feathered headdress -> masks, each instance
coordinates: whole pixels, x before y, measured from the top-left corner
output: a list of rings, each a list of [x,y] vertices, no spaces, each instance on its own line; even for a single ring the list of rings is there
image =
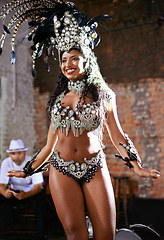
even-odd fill
[[[33,44],[31,48],[33,50],[32,61],[32,73],[34,77],[36,75],[35,62],[37,57],[41,56],[44,48],[46,49],[46,67],[49,72],[50,69],[47,62],[48,60],[48,51],[50,47],[54,47],[59,51],[68,51],[72,48],[93,48],[98,45],[100,41],[100,37],[95,29],[101,21],[102,21],[106,18],[112,18],[108,15],[102,15],[95,17],[91,19],[87,19],[87,16],[78,10],[74,3],[70,2],[66,2],[66,3],[62,0],[14,0],[7,4],[2,7],[2,12],[0,13],[0,17],[3,21],[3,25],[4,31],[0,39],[0,55],[2,54],[2,50],[5,40],[6,36],[13,32],[11,43],[11,64],[14,64],[15,60],[15,41],[16,35],[20,27],[25,21],[29,20],[29,34],[25,36],[21,41],[22,41],[27,37],[29,41],[33,40]],[[10,13],[12,13],[12,18],[11,16],[9,22],[6,26],[6,19]]]

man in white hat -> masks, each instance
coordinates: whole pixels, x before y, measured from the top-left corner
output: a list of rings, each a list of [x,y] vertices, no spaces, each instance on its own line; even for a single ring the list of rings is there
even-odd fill
[[[4,159],[1,165],[0,178],[0,203],[3,204],[4,202],[5,210],[5,215],[7,216],[9,215],[10,221],[12,217],[11,210],[11,206],[14,206],[20,203],[20,201],[29,201],[33,206],[37,221],[39,239],[46,239],[47,231],[46,208],[44,196],[42,189],[43,178],[42,173],[36,173],[26,178],[8,177],[8,171],[12,169],[22,171],[24,166],[30,158],[30,156],[26,155],[26,151],[29,149],[24,146],[23,140],[19,139],[17,140],[11,140],[9,148],[6,152],[8,152],[9,156],[8,158]],[[10,210],[10,214],[7,213],[8,210]]]

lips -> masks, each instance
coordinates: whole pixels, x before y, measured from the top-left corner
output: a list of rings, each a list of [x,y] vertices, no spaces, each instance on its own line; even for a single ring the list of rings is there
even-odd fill
[[[67,74],[71,74],[75,72],[76,69],[72,68],[68,69],[66,71]]]

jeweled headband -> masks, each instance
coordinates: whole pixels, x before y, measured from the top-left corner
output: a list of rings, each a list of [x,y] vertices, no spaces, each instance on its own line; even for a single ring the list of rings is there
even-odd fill
[[[2,54],[2,50],[7,34],[8,36],[12,30],[13,32],[11,43],[11,64],[15,64],[15,40],[17,32],[19,28],[25,21],[29,20],[29,34],[23,37],[22,41],[27,37],[29,41],[33,40],[33,44],[31,48],[33,52],[32,59],[32,72],[34,77],[36,75],[35,62],[37,57],[41,56],[44,48],[46,49],[46,67],[49,72],[50,69],[47,62],[48,60],[48,56],[49,48],[54,48],[60,51],[68,51],[73,48],[88,49],[92,49],[97,46],[100,41],[100,37],[95,29],[100,21],[102,21],[106,18],[112,18],[108,15],[102,15],[95,17],[91,19],[87,19],[87,16],[78,10],[74,3],[70,2],[66,2],[66,3],[62,0],[15,0],[3,6],[0,15],[0,17],[3,21],[3,25],[4,31],[0,39],[0,55]],[[8,24],[6,24],[7,18],[12,13]]]

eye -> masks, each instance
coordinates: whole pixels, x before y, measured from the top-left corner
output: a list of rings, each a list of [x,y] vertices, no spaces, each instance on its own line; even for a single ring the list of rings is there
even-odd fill
[[[62,63],[66,63],[66,59],[62,59]]]
[[[72,58],[73,61],[76,61],[80,59],[77,57]]]

